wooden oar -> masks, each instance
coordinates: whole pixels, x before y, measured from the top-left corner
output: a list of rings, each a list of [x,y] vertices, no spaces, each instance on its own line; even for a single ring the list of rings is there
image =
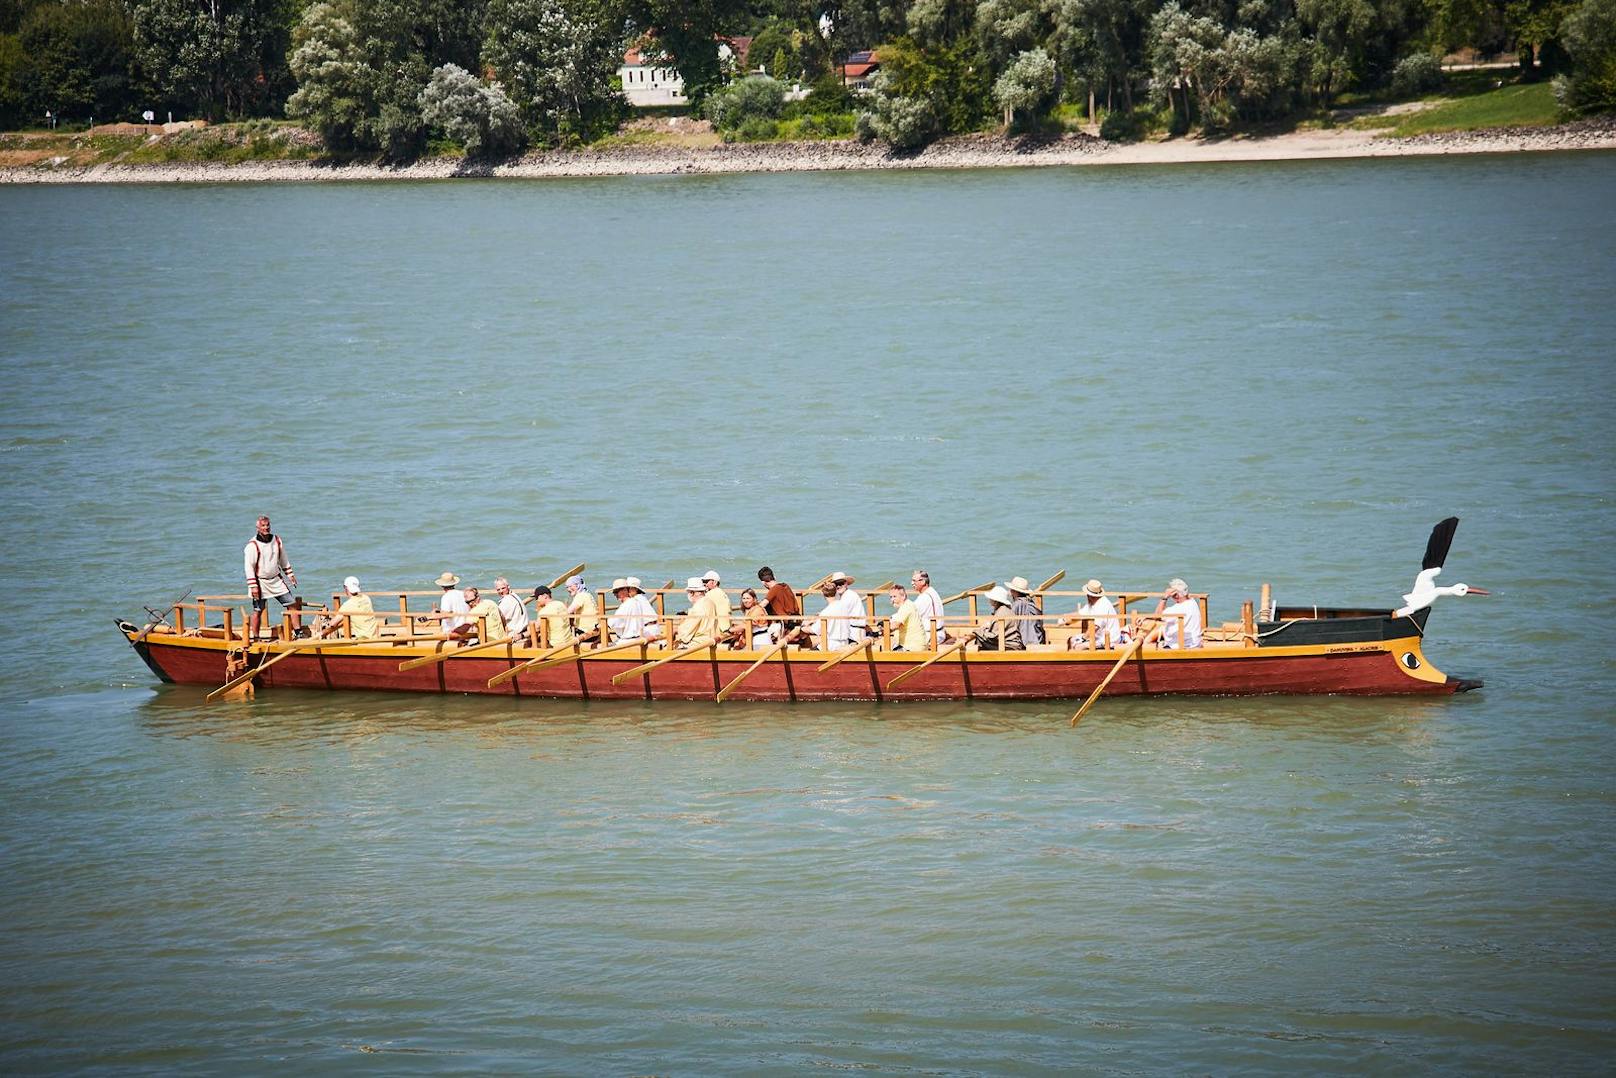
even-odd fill
[[[995,582],[991,581],[987,583],[971,589],[966,590],[941,600],[944,605],[951,603],[975,593],[985,592],[993,586]]]
[[[662,665],[703,650],[716,649],[716,643],[703,643],[682,649],[662,658],[641,665],[613,676],[612,680],[613,684],[619,684],[634,677],[641,676]]]
[[[580,563],[571,569],[565,572],[553,580],[550,585],[552,589],[558,587],[571,576],[582,574],[587,567],[587,563]]]
[[[1040,594],[1047,591],[1066,576],[1066,571],[1062,569],[1040,584],[1033,594]]]
[[[569,641],[546,650],[534,659],[528,660],[496,675],[487,682],[487,687],[492,688],[496,687],[543,662],[548,659],[576,646],[576,641]]]
[[[1150,633],[1134,642],[1117,661],[1105,677],[1072,718],[1069,725],[1074,727],[1097,700],[1123,666],[1147,643],[1154,640],[1161,632],[1164,626],[1158,626]]]
[[[582,651],[553,658],[534,660],[521,668],[523,672],[532,672],[579,661],[586,657],[596,657],[650,644],[652,640],[634,639],[617,643],[604,648],[588,651]]]
[[[873,639],[867,639],[836,653],[833,657],[817,667],[817,672],[825,672],[861,651],[873,647],[877,641]]]
[[[298,652],[288,650],[228,681],[220,687],[207,695],[206,701],[210,702],[222,696],[238,686],[252,680],[263,671]]]
[[[905,680],[915,675],[947,656],[964,648],[973,637],[968,635],[963,639],[948,646],[926,661],[900,674],[888,683],[887,690],[893,688]]]
[[[266,641],[253,644],[249,649],[257,652],[284,651],[289,652],[368,645],[390,645],[402,643],[441,641],[441,636],[411,635],[399,637],[379,637],[365,638],[351,637],[329,638],[308,638],[291,641]]]
[[[723,703],[743,680],[762,666],[768,659],[781,652],[787,645],[787,641],[783,640],[774,645],[757,660],[725,686],[715,695],[715,702]]]
[[[399,664],[399,671],[403,672],[424,666],[442,662],[452,657],[474,653],[502,645],[514,645],[518,642],[508,637],[500,640],[488,641],[462,648],[451,648],[426,656],[408,660]]]

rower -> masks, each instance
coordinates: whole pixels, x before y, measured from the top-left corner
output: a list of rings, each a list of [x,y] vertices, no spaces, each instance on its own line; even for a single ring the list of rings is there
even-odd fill
[[[686,592],[690,605],[676,633],[676,644],[681,648],[711,645],[716,641],[716,613],[709,597],[706,583],[700,578],[692,577],[687,580]]]
[[[701,578],[717,619],[716,623],[718,634],[722,637],[730,634],[732,626],[732,612],[733,608],[728,595],[720,586],[721,582],[719,575],[715,570],[709,570]]]
[[[655,610],[644,595],[640,579],[636,577],[614,579],[612,586],[613,593],[618,602],[615,612],[607,620],[609,628],[618,641],[653,640],[660,636],[660,628]]]
[[[1046,643],[1046,635],[1042,620],[1043,611],[1031,597],[1030,583],[1023,577],[1015,576],[1005,586],[1012,597],[1012,611],[1018,619],[1018,633],[1026,645]]]
[[[765,586],[764,604],[767,614],[775,618],[786,619],[776,623],[779,627],[776,638],[791,643],[804,643],[808,636],[797,619],[801,613],[801,606],[795,591],[788,585],[776,580],[773,570],[767,565],[758,570],[757,577]]]
[[[554,598],[551,587],[542,585],[535,588],[531,597],[535,605],[535,612],[529,627],[529,645],[535,647],[559,647],[572,642],[575,637],[566,615],[566,606]]]
[[[494,581],[498,607],[508,633],[513,639],[526,640],[529,621],[525,605],[512,591],[507,578],[502,576]]]
[[[1025,648],[1013,610],[1011,596],[1003,586],[996,585],[984,595],[991,605],[992,611],[987,621],[973,635],[979,650],[1021,651]]]
[[[1183,648],[1192,649],[1201,648],[1203,623],[1199,603],[1190,598],[1187,584],[1182,578],[1174,578],[1168,584],[1163,596],[1158,602],[1157,613],[1165,618],[1160,644],[1162,648]],[[1182,626],[1182,643],[1179,635]]]
[[[464,615],[470,609],[465,594],[459,587],[461,581],[459,577],[451,572],[446,571],[432,582],[443,590],[439,602],[432,614]],[[423,616],[418,620],[439,620],[445,633],[451,634],[466,623],[459,616],[439,618]]]
[[[567,606],[567,611],[578,642],[586,644],[598,644],[600,640],[600,626],[596,601],[579,574],[566,579],[565,586],[571,598]]]
[[[889,599],[894,609],[890,619],[894,650],[915,652],[927,650],[927,634],[924,621],[914,601],[908,598],[907,588],[900,584],[893,584],[889,590]]]
[[[862,597],[853,588],[854,578],[840,571],[833,573],[822,589],[828,601],[821,615],[825,622],[823,649],[833,651],[842,650],[864,639],[867,631],[866,613]]]
[[[1105,594],[1104,588],[1098,579],[1090,579],[1084,586],[1084,602],[1070,615],[1061,620],[1061,624],[1078,626],[1068,639],[1067,646],[1070,650],[1088,649],[1088,638],[1083,626],[1086,620],[1092,619],[1096,624],[1095,647],[1109,649],[1121,646],[1123,635],[1121,624],[1114,604]]]
[[[747,588],[740,592],[740,616],[735,619],[730,637],[731,645],[739,649],[766,650],[773,642],[765,608],[760,601],[755,589]]]
[[[351,615],[346,623],[350,626],[352,637],[362,639],[371,639],[379,637],[379,621],[373,614],[374,609],[371,597],[363,592],[357,577],[350,575],[343,581],[346,597],[336,611],[337,618],[333,628],[342,625],[341,615]]]
[[[925,627],[928,648],[935,644],[946,643],[949,639],[949,634],[943,626],[944,611],[940,596],[932,585],[928,572],[922,569],[915,569],[912,574],[912,583],[915,593],[914,601]]]

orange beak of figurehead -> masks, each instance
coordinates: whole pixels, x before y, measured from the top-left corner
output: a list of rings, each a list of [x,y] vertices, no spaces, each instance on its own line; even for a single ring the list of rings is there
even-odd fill
[[[1490,592],[1487,590],[1475,587],[1468,587],[1467,596],[1472,595],[1489,596]]]

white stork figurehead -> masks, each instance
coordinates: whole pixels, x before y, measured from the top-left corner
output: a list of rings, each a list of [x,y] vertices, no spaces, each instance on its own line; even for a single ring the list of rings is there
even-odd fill
[[[1393,617],[1404,617],[1432,605],[1437,598],[1445,596],[1488,595],[1488,591],[1461,583],[1449,586],[1437,586],[1435,580],[1441,571],[1458,523],[1458,518],[1452,517],[1438,524],[1432,531],[1421,572],[1417,575],[1411,592],[1403,596],[1405,605],[1393,612]]]

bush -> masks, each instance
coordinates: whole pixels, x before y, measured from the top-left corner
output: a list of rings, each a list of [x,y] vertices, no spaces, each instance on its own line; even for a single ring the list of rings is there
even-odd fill
[[[705,104],[706,116],[718,130],[737,130],[749,121],[759,119],[773,121],[780,116],[784,108],[786,90],[784,84],[768,76],[754,76],[737,81],[725,89],[709,96]]]
[[[777,121],[762,117],[751,117],[742,122],[738,128],[733,129],[732,134],[736,140],[746,142],[771,140],[778,134],[779,126]]]
[[[423,121],[464,146],[468,157],[512,153],[522,148],[525,137],[518,109],[497,83],[486,84],[455,64],[445,64],[434,70],[430,81],[418,98]]]
[[[936,138],[941,129],[938,113],[931,101],[920,97],[894,96],[879,92],[874,99],[874,109],[860,113],[856,121],[856,130],[861,142],[879,138],[889,143],[894,150],[905,152],[917,150]]]
[[[1390,89],[1395,96],[1410,97],[1430,92],[1442,87],[1443,75],[1438,57],[1426,52],[1419,52],[1404,57],[1396,63],[1390,82]]]
[[[1116,110],[1106,113],[1099,127],[1100,137],[1106,141],[1119,142],[1135,141],[1141,137],[1142,132],[1132,113],[1122,110]]]
[[[1573,62],[1570,76],[1558,76],[1554,81],[1554,91],[1558,104],[1567,111],[1596,111],[1616,109],[1616,3],[1611,0],[1586,0],[1563,20],[1562,41]]]
[[[1056,66],[1053,60],[1041,47],[1018,54],[994,84],[992,93],[996,104],[1005,111],[1007,125],[1013,120],[1015,112],[1031,112],[1048,103],[1053,95],[1056,83]]]
[[[800,103],[805,112],[820,116],[851,113],[855,107],[854,96],[843,83],[841,77],[834,71],[826,73],[812,83],[808,97]]]

